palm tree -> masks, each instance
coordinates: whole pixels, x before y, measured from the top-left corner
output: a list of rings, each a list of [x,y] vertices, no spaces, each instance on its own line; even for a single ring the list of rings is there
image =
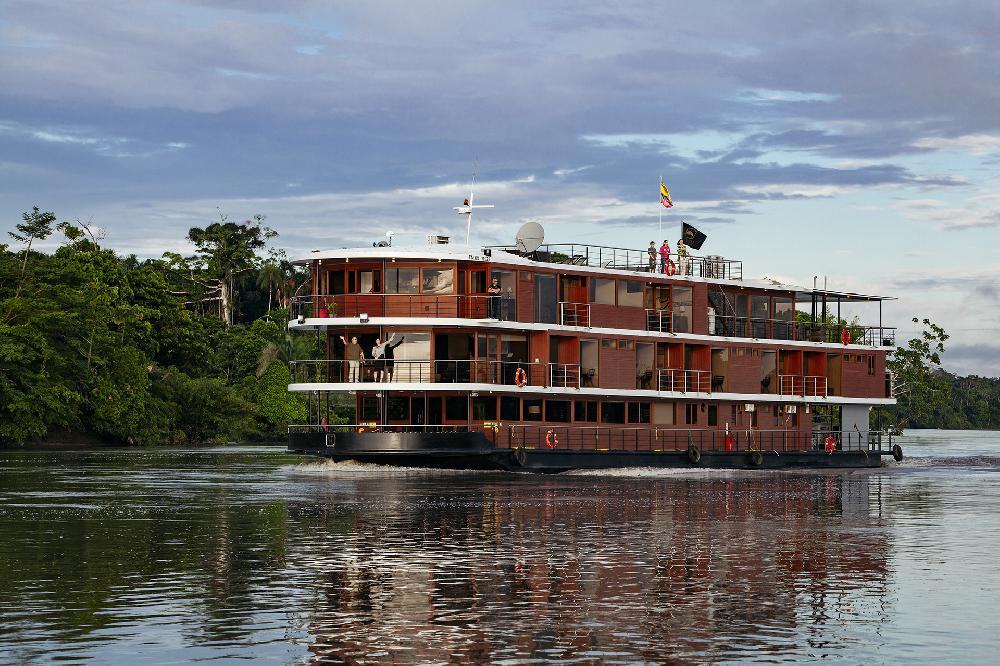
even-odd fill
[[[257,287],[268,289],[268,302],[267,317],[269,318],[270,312],[272,308],[272,300],[275,290],[275,285],[280,284],[284,277],[284,272],[278,263],[273,261],[267,261],[262,265],[257,278]]]
[[[258,362],[258,366],[255,374],[259,378],[263,376],[274,361],[278,360],[288,364],[294,360],[306,358],[312,354],[314,347],[311,341],[306,336],[296,336],[286,333],[278,344],[270,343],[261,351]]]

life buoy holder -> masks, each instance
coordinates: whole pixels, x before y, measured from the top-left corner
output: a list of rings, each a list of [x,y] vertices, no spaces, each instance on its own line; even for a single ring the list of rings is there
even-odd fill
[[[825,451],[832,454],[836,449],[836,440],[832,435],[828,435],[825,440]]]
[[[558,440],[557,435],[554,431],[550,429],[546,433],[545,443],[548,448],[553,448],[558,445]]]
[[[842,330],[841,338],[843,345],[847,345],[851,343],[851,337],[850,333],[845,326]]]
[[[517,387],[522,388],[527,385],[527,375],[525,371],[522,367],[518,367],[515,373],[514,378],[514,382]]]
[[[669,276],[673,276],[676,272],[676,266],[672,260],[667,259],[665,267],[665,274]]]

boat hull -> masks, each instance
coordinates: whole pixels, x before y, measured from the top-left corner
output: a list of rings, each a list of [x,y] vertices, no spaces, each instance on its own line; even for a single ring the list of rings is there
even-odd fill
[[[867,468],[880,467],[882,455],[891,455],[890,451],[740,451],[698,451],[694,457],[687,451],[617,451],[534,448],[512,449],[494,447],[488,439],[478,432],[411,433],[400,432],[311,432],[289,434],[289,452],[340,460],[396,466],[448,469],[497,470],[555,473],[573,470],[618,468],[741,469],[754,470]]]

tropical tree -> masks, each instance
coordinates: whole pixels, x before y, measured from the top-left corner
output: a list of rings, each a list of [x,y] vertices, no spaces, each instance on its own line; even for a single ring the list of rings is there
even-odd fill
[[[52,234],[56,218],[55,214],[51,212],[41,212],[38,206],[34,206],[31,212],[22,213],[23,222],[16,225],[16,232],[7,232],[15,240],[25,244],[19,277],[16,289],[15,298],[20,297],[29,256],[33,242],[37,240],[43,240]]]
[[[279,264],[272,259],[263,263],[257,277],[257,286],[262,289],[266,289],[268,294],[268,300],[267,315],[269,318],[272,307],[272,298],[275,293],[275,289],[282,281],[284,277],[284,272]]]
[[[924,327],[919,335],[909,340],[905,346],[897,347],[887,360],[887,367],[892,372],[894,384],[893,391],[897,401],[896,415],[908,421],[927,422],[932,414],[941,411],[951,403],[952,386],[941,366],[941,356],[945,351],[945,343],[950,337],[941,327],[926,318],[922,319],[915,317],[911,321]]]
[[[259,267],[260,261],[257,251],[263,249],[268,240],[276,236],[277,232],[263,225],[264,216],[259,214],[241,223],[229,222],[225,215],[220,215],[220,222],[211,224],[204,228],[190,228],[187,239],[196,245],[197,251],[190,263],[208,278],[201,283],[210,290],[201,300],[205,301],[218,301],[220,318],[228,326],[232,325],[236,298],[235,285],[238,276]]]

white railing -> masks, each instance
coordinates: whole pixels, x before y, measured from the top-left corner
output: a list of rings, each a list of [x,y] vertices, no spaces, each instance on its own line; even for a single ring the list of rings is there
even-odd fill
[[[821,376],[779,375],[779,393],[783,395],[827,397],[827,377]]]
[[[568,326],[590,327],[590,303],[564,302],[559,302],[560,324]]]
[[[690,392],[712,393],[711,372],[706,370],[662,369],[658,373],[657,387],[659,391]]]
[[[576,364],[549,363],[549,386],[565,388],[580,388],[581,377],[580,372],[580,366]]]

